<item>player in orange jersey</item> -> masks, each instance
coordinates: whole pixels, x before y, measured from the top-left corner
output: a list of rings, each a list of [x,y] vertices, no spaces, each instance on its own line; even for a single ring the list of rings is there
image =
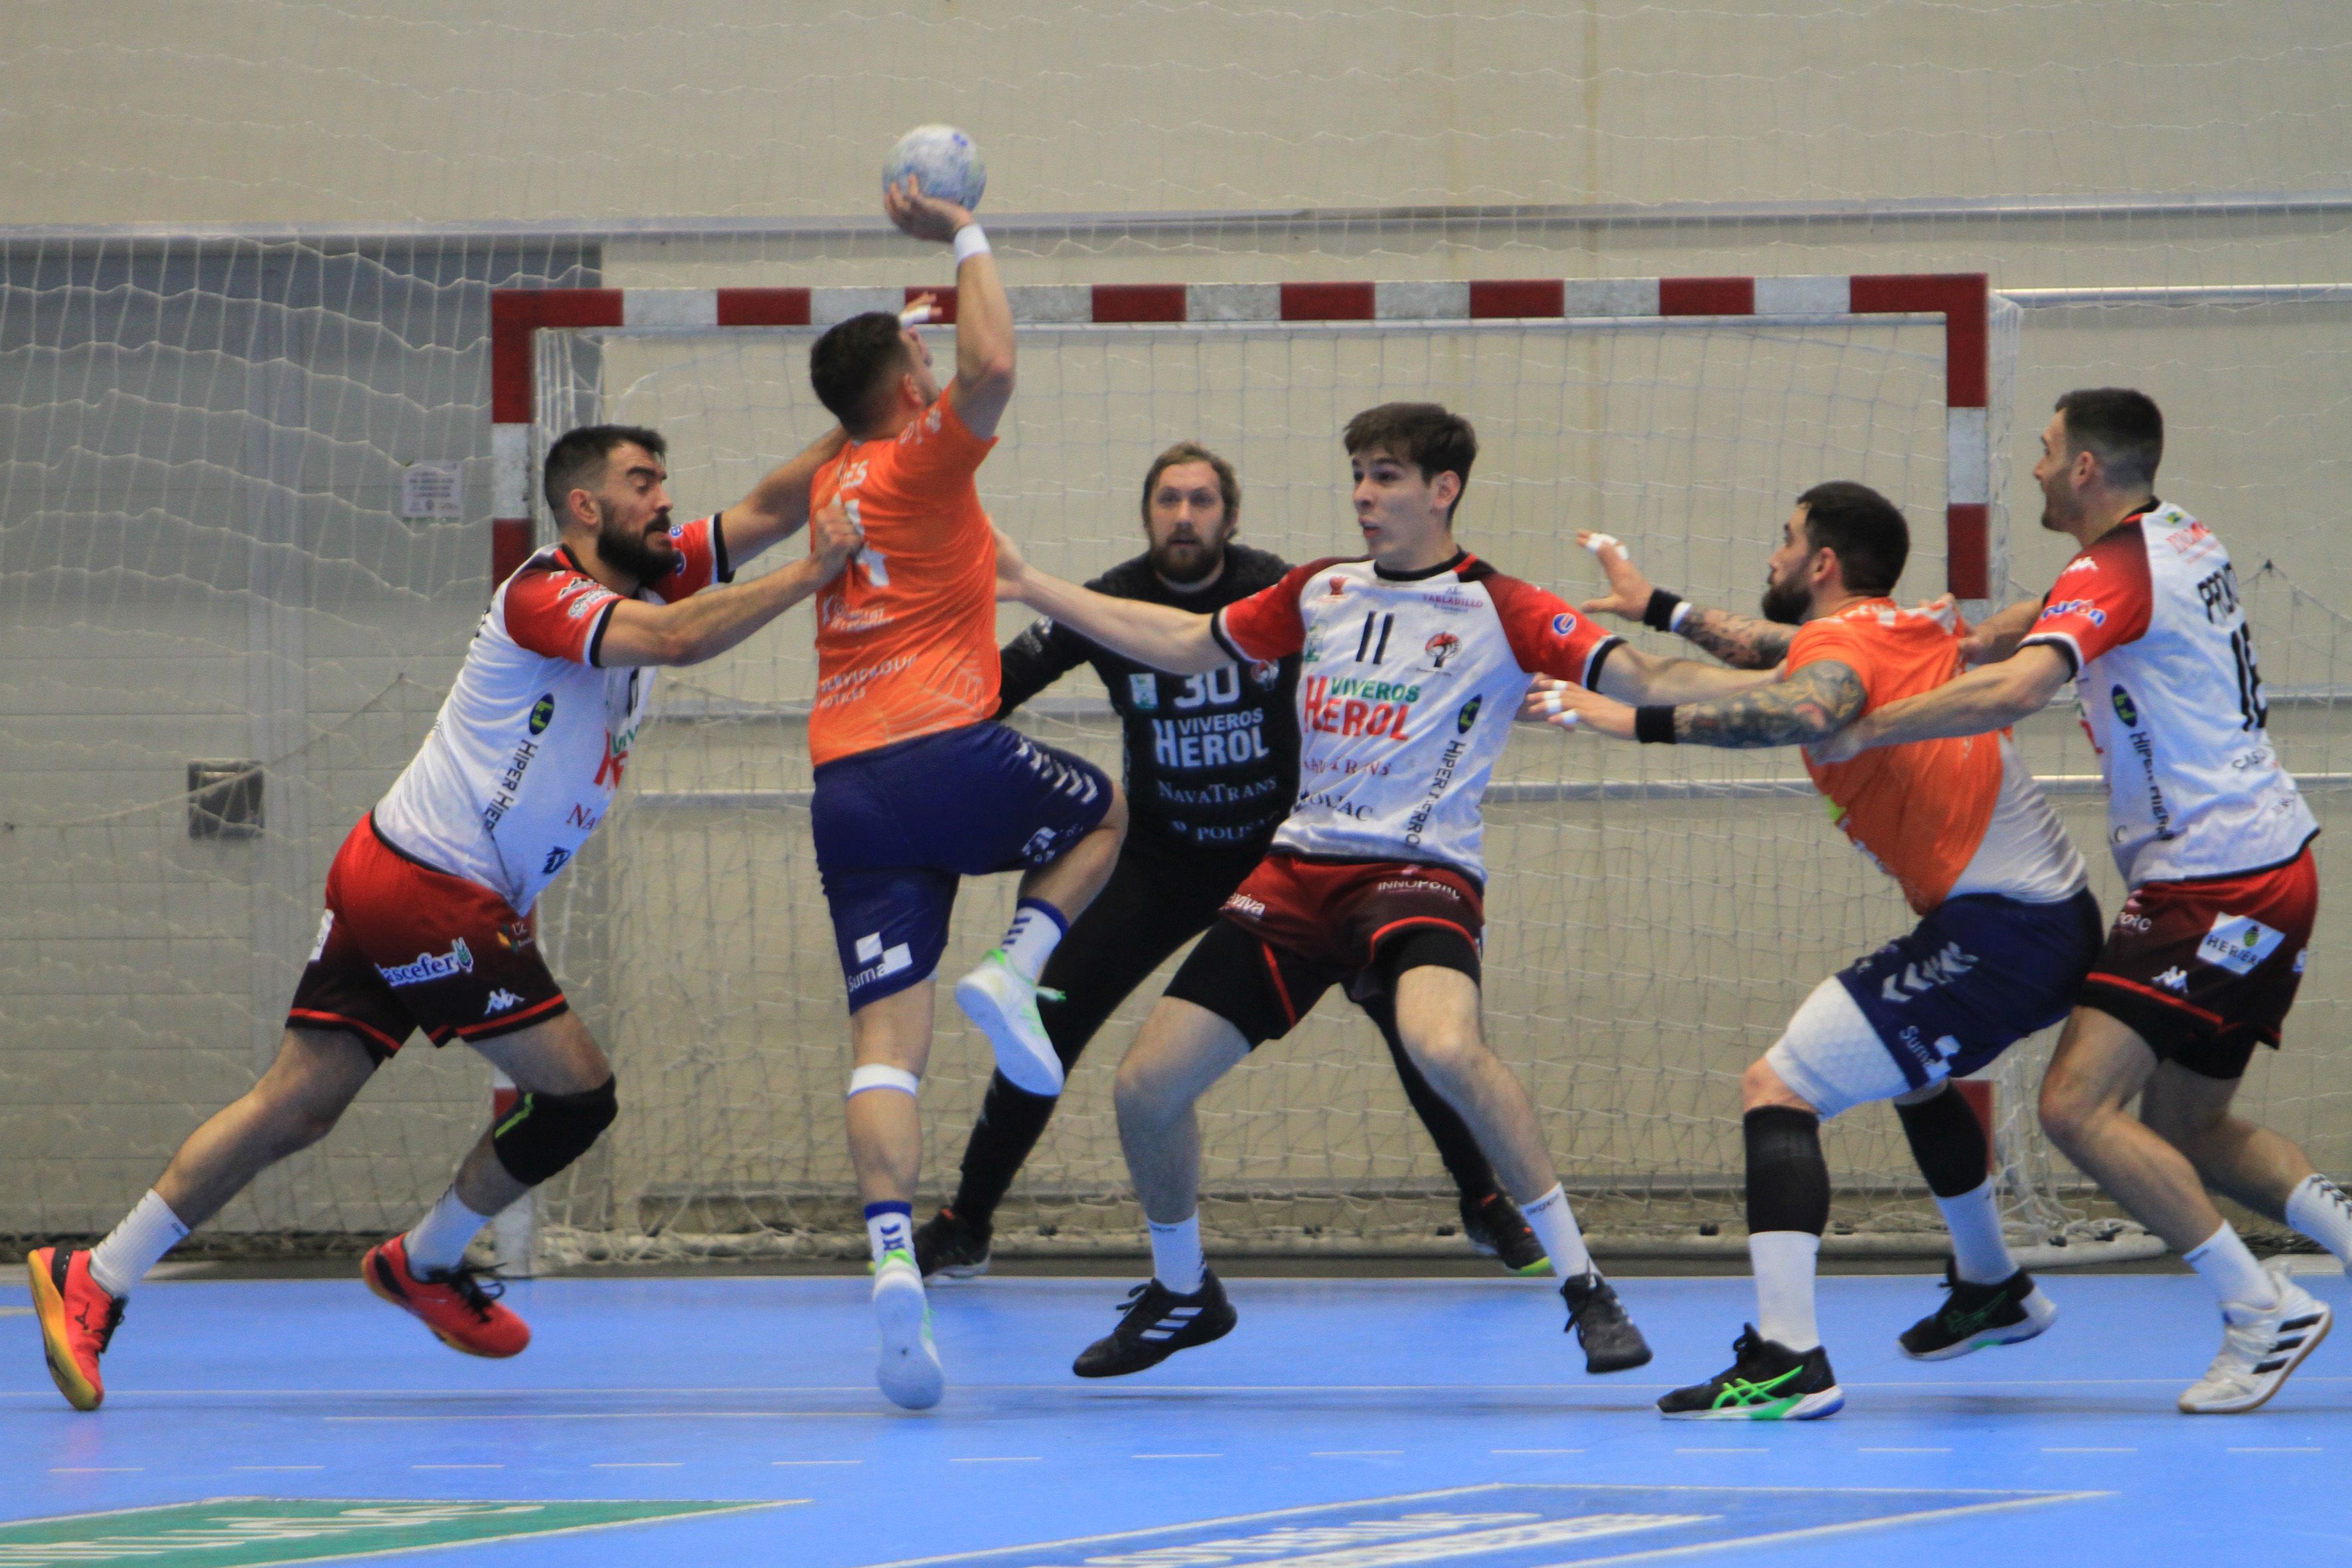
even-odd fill
[[[2056,1310],[2007,1252],[1981,1126],[1948,1082],[1988,1065],[2017,1039],[2058,1021],[2097,949],[2102,923],[2082,859],[2003,733],[1892,748],[1832,766],[1807,757],[1807,768],[1853,843],[1897,880],[1921,924],[1818,986],[1741,1081],[1750,1251],[1759,1293],[1759,1326],[1740,1335],[1730,1369],[1660,1400],[1664,1415],[1696,1419],[1806,1419],[1832,1415],[1843,1402],[1815,1326],[1814,1268],[1831,1199],[1819,1122],[1866,1100],[1892,1100],[1955,1243],[1945,1305],[1900,1336],[1914,1359],[1944,1359],[2039,1335]],[[1634,707],[1557,683],[1530,693],[1528,714],[1622,739],[1742,748],[1821,742],[1874,710],[1940,685],[1962,668],[1962,629],[1948,608],[1902,609],[1889,597],[1907,557],[1907,529],[1899,510],[1866,486],[1832,480],[1801,496],[1769,567],[1761,622],[1700,608],[1649,585],[1614,539],[1580,535],[1602,563],[1612,593],[1585,607],[1673,630],[1738,668],[1785,670],[1780,678],[1727,700]]]
[[[897,314],[873,311],[834,325],[812,350],[811,382],[850,440],[817,474],[812,499],[820,510],[837,501],[865,533],[862,552],[817,601],[818,689],[808,733],[814,769],[812,832],[846,983],[855,1063],[846,1104],[847,1132],[873,1250],[882,1391],[909,1409],[936,1404],[944,1386],[912,1244],[911,1206],[921,1160],[917,1094],[931,1046],[935,972],[961,877],[1021,870],[1020,906],[1000,945],[956,985],[957,1003],[990,1038],[1003,1077],[1030,1094],[1058,1095],[1063,1068],[1036,1013],[1037,977],[1057,942],[1111,875],[1127,812],[1118,786],[1090,762],[1032,742],[991,719],[998,704],[994,538],[974,483],[1014,387],[1014,339],[1010,305],[984,237],[966,209],[924,195],[911,178],[886,194],[887,214],[907,235],[955,246],[956,376],[941,390],[924,339]]]

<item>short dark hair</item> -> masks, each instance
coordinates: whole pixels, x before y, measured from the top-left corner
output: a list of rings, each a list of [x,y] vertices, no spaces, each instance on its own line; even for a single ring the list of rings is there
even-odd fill
[[[2058,398],[2053,407],[2063,415],[2070,456],[2087,449],[2098,458],[2112,482],[2120,485],[2152,485],[2163,452],[2164,434],[2162,414],[2153,400],[2136,389],[2105,387],[2073,390]]]
[[[871,311],[854,316],[835,325],[819,339],[811,353],[810,378],[818,401],[850,432],[855,434],[871,422],[884,382],[904,373],[908,362],[900,318],[890,311]]]
[[[1907,525],[1901,510],[1878,491],[1854,481],[1834,480],[1814,485],[1797,499],[1806,510],[1805,532],[1814,549],[1831,548],[1838,557],[1846,588],[1851,592],[1879,595],[1892,591],[1906,564],[1909,543]]]
[[[1187,440],[1171,445],[1154,458],[1143,480],[1140,509],[1143,521],[1149,526],[1151,497],[1162,473],[1170,467],[1197,462],[1208,464],[1215,473],[1228,524],[1237,519],[1241,502],[1241,490],[1236,473],[1231,462],[1198,443]]]
[[[1360,412],[1349,422],[1343,433],[1344,447],[1352,456],[1373,447],[1417,467],[1426,481],[1433,481],[1439,474],[1450,472],[1458,476],[1465,491],[1478,449],[1475,431],[1468,420],[1435,404],[1400,402],[1380,405]],[[1449,527],[1454,508],[1448,508]]]
[[[628,444],[638,445],[657,459],[667,459],[667,442],[660,433],[648,427],[609,424],[583,426],[567,432],[550,447],[542,467],[542,492],[552,518],[559,527],[570,521],[565,503],[572,489],[593,488],[602,479],[608,457],[618,447]]]

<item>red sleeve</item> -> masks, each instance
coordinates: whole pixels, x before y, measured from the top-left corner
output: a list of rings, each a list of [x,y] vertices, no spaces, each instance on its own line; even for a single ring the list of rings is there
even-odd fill
[[[1311,576],[1342,558],[1325,558],[1290,569],[1274,584],[1223,607],[1212,619],[1212,632],[1220,645],[1238,662],[1250,663],[1278,659],[1302,651],[1305,626],[1299,600]]]
[[[2141,524],[2134,522],[2110,531],[2076,556],[2059,575],[2023,645],[2039,644],[2056,647],[2068,658],[2074,672],[2108,651],[2142,637],[2148,629],[2152,606],[2151,583]]]
[[[678,552],[677,563],[668,576],[646,585],[667,604],[676,604],[715,584],[732,580],[731,565],[726,558],[721,516],[717,515],[671,526],[668,533]]]
[[[564,566],[552,557],[541,557],[526,564],[502,588],[499,606],[506,632],[517,645],[537,655],[594,666],[596,651],[619,595],[585,575]]]
[[[1544,588],[1498,574],[1483,579],[1519,668],[1531,674],[1545,674],[1591,689],[1605,654],[1622,642]]]

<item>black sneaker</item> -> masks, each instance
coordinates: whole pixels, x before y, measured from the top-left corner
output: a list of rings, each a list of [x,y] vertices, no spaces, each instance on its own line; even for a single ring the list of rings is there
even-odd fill
[[[1549,1261],[1545,1250],[1514,1202],[1498,1191],[1475,1200],[1465,1194],[1459,1202],[1464,1237],[1474,1251],[1498,1259],[1507,1273],[1518,1276],[1536,1276],[1549,1271]]]
[[[1586,1356],[1587,1373],[1601,1374],[1636,1368],[1647,1363],[1654,1354],[1637,1326],[1632,1322],[1612,1286],[1594,1271],[1564,1280],[1559,1289],[1569,1310],[1568,1330],[1574,1332]]]
[[[956,1215],[952,1209],[945,1206],[913,1232],[913,1247],[917,1267],[926,1282],[940,1277],[953,1279],[975,1279],[987,1273],[990,1261],[992,1227],[986,1222],[973,1223]]]
[[[1092,1378],[1125,1375],[1152,1367],[1178,1351],[1218,1340],[1234,1329],[1238,1317],[1213,1271],[1204,1271],[1202,1288],[1190,1295],[1172,1292],[1154,1279],[1129,1292],[1120,1322],[1112,1333],[1087,1347],[1072,1364],[1076,1375]]]
[[[1843,1407],[1843,1395],[1823,1348],[1818,1346],[1801,1353],[1760,1336],[1751,1324],[1734,1342],[1735,1363],[1707,1382],[1675,1390],[1658,1400],[1658,1409],[1668,1418],[1705,1420],[1810,1420],[1830,1415]]]
[[[1901,1333],[1898,1342],[1905,1354],[1916,1361],[1952,1360],[1983,1348],[2021,1342],[2042,1334],[2056,1320],[2057,1309],[2023,1268],[1997,1285],[1974,1284],[1958,1279],[1953,1260],[1947,1258],[1945,1288],[1948,1294],[1939,1309]]]

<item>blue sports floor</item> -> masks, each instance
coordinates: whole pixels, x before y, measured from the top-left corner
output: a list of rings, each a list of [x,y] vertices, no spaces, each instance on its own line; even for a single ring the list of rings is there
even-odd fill
[[[1843,1415],[1809,1425],[1664,1423],[1650,1407],[1658,1392],[1717,1371],[1753,1300],[1745,1279],[1622,1279],[1621,1289],[1660,1356],[1636,1373],[1588,1380],[1544,1281],[1232,1279],[1242,1322],[1231,1337],[1127,1381],[1083,1384],[1066,1371],[1074,1352],[1110,1326],[1125,1281],[998,1278],[932,1292],[950,1391],[933,1413],[896,1413],[873,1391],[866,1285],[858,1279],[558,1279],[516,1286],[509,1299],[534,1324],[532,1349],[508,1363],[463,1359],[351,1282],[154,1282],[140,1290],[106,1365],[110,1400],[95,1415],[69,1412],[48,1384],[22,1287],[1,1289],[0,1563],[264,1561],[212,1545],[179,1556],[113,1555],[83,1522],[71,1551],[10,1545],[9,1521],[213,1499],[793,1500],[782,1506],[434,1549],[434,1558],[496,1567],[669,1561],[826,1567],[966,1561],[998,1568],[1386,1567],[1418,1563],[1511,1568],[1710,1555],[1744,1563],[2153,1563],[2315,1564],[2352,1562],[2352,1331],[2322,1347],[2270,1407],[2250,1416],[2188,1418],[2171,1405],[2218,1345],[2217,1318],[2193,1277],[2058,1275],[2046,1281],[2063,1315],[2042,1341],[1930,1367],[1902,1360],[1892,1336],[1937,1299],[1927,1278],[1843,1277],[1822,1282],[1822,1325],[1849,1401]],[[362,1532],[271,1561],[383,1551]],[[2343,1279],[2305,1280],[2346,1312]]]

